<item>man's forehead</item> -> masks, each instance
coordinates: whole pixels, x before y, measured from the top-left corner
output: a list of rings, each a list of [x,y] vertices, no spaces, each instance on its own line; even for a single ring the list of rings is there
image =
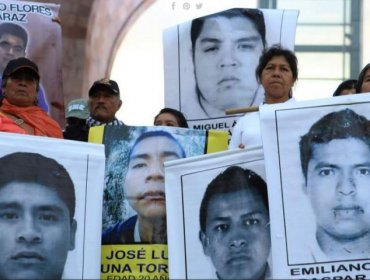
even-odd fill
[[[179,156],[181,155],[181,151],[179,145],[175,140],[165,136],[161,135],[156,135],[158,136],[153,136],[142,139],[141,141],[137,143],[132,152],[131,157],[133,157],[138,154],[142,154],[144,153],[151,154],[158,153],[173,152],[175,151]]]
[[[220,16],[214,17],[206,19],[199,37],[208,37],[215,38],[227,36],[240,36],[244,37],[255,36],[261,37],[260,36],[253,22],[249,18],[245,17],[233,17],[229,18]]]

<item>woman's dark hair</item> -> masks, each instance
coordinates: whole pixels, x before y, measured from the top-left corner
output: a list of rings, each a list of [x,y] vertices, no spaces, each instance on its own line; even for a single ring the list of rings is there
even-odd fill
[[[261,56],[259,60],[259,63],[256,69],[256,75],[257,81],[261,83],[261,78],[263,70],[271,59],[278,56],[282,56],[285,58],[289,65],[293,75],[293,81],[295,82],[298,78],[298,60],[296,56],[293,51],[283,48],[280,44],[276,44],[271,47],[267,49],[265,49]]]
[[[162,113],[167,113],[173,115],[176,119],[179,125],[179,127],[187,128],[189,127],[186,119],[184,115],[179,111],[175,109],[169,108],[162,108],[159,113],[155,116],[154,121],[155,122],[159,115],[164,114]]]
[[[361,71],[357,80],[356,89],[356,93],[361,93],[361,88],[364,81],[365,75],[367,71],[370,67],[370,63],[368,63]]]
[[[336,90],[334,91],[333,96],[340,96],[342,91],[344,90],[355,89],[356,89],[357,80],[353,79],[347,79],[349,80],[345,80],[339,84]],[[357,93],[357,90],[356,91]]]

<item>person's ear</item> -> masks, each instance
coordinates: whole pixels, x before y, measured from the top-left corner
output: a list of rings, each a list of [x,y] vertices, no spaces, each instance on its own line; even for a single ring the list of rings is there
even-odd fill
[[[74,219],[73,219],[71,224],[70,233],[70,242],[68,250],[70,251],[74,250],[75,246],[75,242],[77,226],[77,221]]]
[[[122,104],[122,100],[119,100],[118,108],[117,111],[121,108]]]
[[[202,231],[199,231],[199,238],[202,244],[204,254],[208,256],[210,256],[209,249],[209,239],[206,234]]]

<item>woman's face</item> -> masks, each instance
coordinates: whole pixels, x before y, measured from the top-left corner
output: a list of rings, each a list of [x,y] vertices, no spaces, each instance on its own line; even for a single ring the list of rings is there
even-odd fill
[[[284,56],[275,56],[268,62],[262,72],[261,78],[261,82],[265,90],[265,103],[270,104],[284,102],[289,99],[289,95],[292,87],[293,87],[295,80],[294,80],[292,71],[288,62]]]
[[[21,69],[13,73],[8,79],[5,86],[2,89],[4,97],[11,104],[17,106],[23,107],[32,106],[36,104],[37,92],[37,79],[29,71]]]
[[[366,71],[364,77],[364,79],[363,79],[360,91],[362,93],[370,92],[370,66]]]
[[[169,113],[163,113],[159,115],[158,115],[155,120],[154,123],[155,126],[165,126],[180,127],[180,125],[178,121],[175,116]]]

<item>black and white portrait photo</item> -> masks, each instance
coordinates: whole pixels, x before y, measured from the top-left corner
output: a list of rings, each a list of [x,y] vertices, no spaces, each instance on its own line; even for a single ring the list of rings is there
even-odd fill
[[[230,8],[203,16],[164,31],[165,65],[165,101],[166,105],[180,110],[191,124],[197,125],[220,121],[220,119],[226,118],[227,126],[231,126],[235,116],[226,116],[225,110],[244,107],[257,106],[263,102],[264,92],[262,87],[257,81],[255,72],[260,56],[264,49],[276,43],[280,43],[293,50],[296,20],[298,16],[298,11],[291,11],[284,13],[278,10],[264,10],[248,8]],[[213,126],[212,128],[226,128]]]
[[[368,188],[370,181],[370,126],[368,109],[370,97],[358,95],[335,101],[325,99],[278,106],[261,111],[262,132],[265,148],[266,171],[272,182],[268,182],[271,187],[271,205],[278,209],[271,218],[271,229],[283,238],[272,238],[273,263],[278,263],[275,277],[281,278],[298,279],[309,272],[311,277],[328,276],[345,276],[356,277],[360,275],[370,276],[363,265],[370,260],[370,206],[368,202],[370,195]],[[307,266],[313,268],[307,270]]]
[[[186,162],[166,166],[166,175],[169,181],[166,182],[166,189],[169,193],[168,207],[169,251],[170,277],[185,279],[268,279],[271,275],[270,246],[270,223],[268,197],[263,162],[262,151],[236,151],[222,152],[215,156],[208,155],[195,158],[196,164],[192,166],[190,160]],[[179,214],[183,215],[183,219],[178,220]],[[184,244],[183,248],[178,244]]]
[[[0,258],[0,279],[90,279],[99,277],[101,226],[101,219],[95,219],[101,215],[104,172],[104,149],[100,146],[57,139],[3,133],[1,138],[0,165],[0,232],[0,244],[2,251]],[[61,151],[53,150],[57,145]],[[89,168],[94,169],[94,174],[90,173]]]

